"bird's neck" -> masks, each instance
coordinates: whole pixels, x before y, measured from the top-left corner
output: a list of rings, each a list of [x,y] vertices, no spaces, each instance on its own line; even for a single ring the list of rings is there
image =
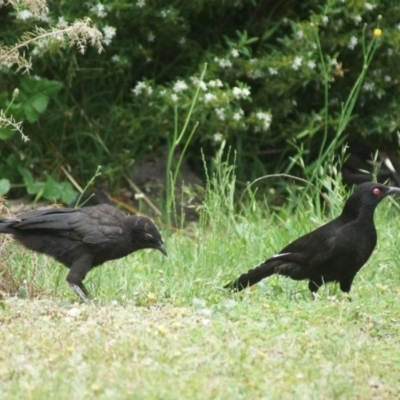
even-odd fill
[[[376,205],[369,205],[355,201],[351,201],[354,199],[349,199],[346,203],[342,212],[341,217],[347,220],[359,220],[364,222],[369,223],[373,221],[373,217]]]

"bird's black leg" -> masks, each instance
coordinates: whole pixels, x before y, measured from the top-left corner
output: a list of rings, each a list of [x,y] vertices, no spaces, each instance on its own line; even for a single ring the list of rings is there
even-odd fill
[[[83,303],[89,304],[89,299],[88,301],[89,294],[87,290],[83,284],[83,280],[92,267],[92,256],[88,255],[84,255],[74,262],[66,279],[71,288],[78,296]]]
[[[80,299],[82,303],[83,303],[89,306],[90,302],[88,298],[88,293],[85,287],[84,287],[82,283],[80,287],[78,284],[70,283],[69,284],[69,285],[71,288]]]
[[[352,277],[349,277],[340,281],[340,288],[342,291],[343,292],[348,294],[348,296],[350,291],[351,289],[352,283],[354,279],[355,276],[350,276]],[[348,297],[349,301],[352,301],[350,296],[349,296]]]

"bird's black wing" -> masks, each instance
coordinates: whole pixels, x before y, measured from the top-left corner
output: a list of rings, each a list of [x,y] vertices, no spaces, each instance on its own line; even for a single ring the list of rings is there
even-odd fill
[[[93,207],[89,207],[82,209],[70,209],[72,208],[41,210],[28,212],[20,215],[21,222],[13,225],[13,227],[19,230],[45,230],[57,235],[67,237],[73,240],[77,240],[89,244],[102,244],[108,242],[121,235],[123,231],[120,221],[123,214],[117,209],[108,205],[101,205]]]
[[[124,214],[113,206],[103,204],[103,205],[92,207],[82,208],[80,212],[73,215],[69,218],[68,223],[73,231],[84,243],[91,244],[101,244],[113,241],[121,237],[124,233],[122,219],[124,218]]]
[[[337,218],[311,232],[300,237],[288,245],[275,255],[266,261],[279,260],[297,263],[311,268],[322,264],[330,258],[335,248],[336,239],[340,233],[341,225],[340,220]]]

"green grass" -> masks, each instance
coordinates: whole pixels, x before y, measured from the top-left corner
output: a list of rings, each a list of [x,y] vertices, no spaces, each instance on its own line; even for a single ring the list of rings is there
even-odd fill
[[[278,251],[288,242],[326,222],[331,216],[317,217],[310,202],[298,205],[294,212],[269,213],[266,208],[250,207],[237,216],[224,211],[225,204],[208,203],[202,223],[186,232],[177,232],[166,238],[167,258],[155,251],[143,251],[97,268],[88,275],[87,285],[95,299],[90,307],[75,304],[76,298],[65,282],[67,269],[46,257],[25,250],[11,242],[2,248],[2,260],[17,281],[27,280],[28,300],[5,296],[0,303],[0,398],[47,399],[303,399],[391,399],[400,397],[400,266],[398,260],[398,246],[400,235],[399,208],[390,200],[385,200],[377,209],[375,218],[379,239],[378,247],[354,281],[351,303],[333,283],[321,289],[316,301],[312,301],[306,283],[273,276],[240,295],[227,294],[221,287],[230,280]],[[334,209],[330,212],[337,216],[342,205],[333,197]]]

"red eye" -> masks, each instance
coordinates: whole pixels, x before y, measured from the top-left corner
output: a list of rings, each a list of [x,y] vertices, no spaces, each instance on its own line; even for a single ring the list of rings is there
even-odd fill
[[[381,190],[378,188],[374,188],[373,190],[373,194],[377,196],[381,194]]]

